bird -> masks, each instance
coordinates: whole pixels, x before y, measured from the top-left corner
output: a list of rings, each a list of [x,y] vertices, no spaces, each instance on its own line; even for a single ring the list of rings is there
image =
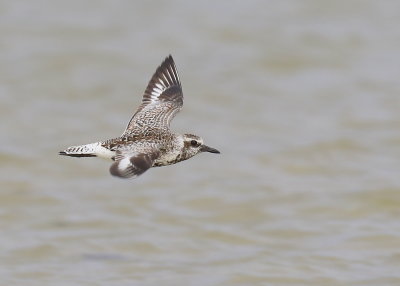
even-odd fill
[[[122,178],[135,178],[144,173],[150,168],[171,165],[186,160],[200,153],[205,152],[220,154],[218,150],[204,144],[204,140],[199,136],[192,134],[181,134],[171,131],[170,123],[183,106],[183,96],[181,83],[173,57],[169,55],[156,70],[149,82],[144,92],[141,104],[131,118],[121,136],[115,138],[93,143],[68,147],[58,154],[73,157],[98,157],[113,160],[109,170],[111,175]]]

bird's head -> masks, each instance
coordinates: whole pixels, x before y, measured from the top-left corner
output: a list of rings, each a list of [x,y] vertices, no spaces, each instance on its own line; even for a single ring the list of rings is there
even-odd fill
[[[185,159],[187,159],[194,156],[199,153],[204,152],[216,153],[219,154],[220,152],[216,149],[210,147],[204,144],[204,142],[202,138],[196,135],[190,134],[185,134],[182,136],[184,147],[183,145],[183,150],[185,154]]]

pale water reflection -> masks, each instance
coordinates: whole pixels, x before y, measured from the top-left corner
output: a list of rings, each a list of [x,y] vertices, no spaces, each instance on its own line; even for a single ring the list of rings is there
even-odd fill
[[[130,1],[68,1],[61,3],[43,0],[34,2],[10,1],[0,3],[0,89],[1,143],[0,148],[1,178],[0,205],[1,285],[350,285],[400,285],[400,247],[400,134],[399,41],[400,5],[395,2],[357,1],[346,2],[296,1],[255,1],[222,3],[207,1],[200,2],[134,3]],[[202,135],[208,144],[220,150],[222,155],[203,154],[174,166],[152,169],[137,180],[119,180],[108,175],[109,161],[58,157],[58,151],[68,146],[114,137],[120,134],[140,101],[141,95],[156,66],[169,52],[173,55],[180,73],[185,99],[184,109],[173,122],[173,129]]]

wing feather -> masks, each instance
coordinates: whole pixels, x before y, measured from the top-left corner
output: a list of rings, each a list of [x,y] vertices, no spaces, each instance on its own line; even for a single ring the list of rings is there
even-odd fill
[[[155,160],[159,155],[159,151],[155,150],[150,150],[150,152],[142,153],[132,153],[121,151],[117,151],[116,160],[110,167],[110,173],[114,176],[122,178],[134,178],[142,174],[150,168],[152,167]]]
[[[182,89],[178,73],[172,56],[170,54],[157,69],[149,82],[142,99],[142,103],[129,122],[123,136],[128,135],[134,130],[136,126],[143,126],[143,123],[150,120],[157,120],[157,122],[150,122],[155,126],[159,125],[159,127],[169,127],[170,122],[183,106],[183,96]]]

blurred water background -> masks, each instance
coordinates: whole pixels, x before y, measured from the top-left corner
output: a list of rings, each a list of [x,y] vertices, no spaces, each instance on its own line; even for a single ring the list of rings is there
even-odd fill
[[[202,285],[400,285],[400,51],[400,1],[114,1],[40,1],[0,1],[0,165],[0,285]],[[170,53],[174,56],[181,79],[185,98],[184,108],[171,125],[174,130],[202,135],[207,144],[220,150],[222,155],[204,154],[173,166],[152,169],[136,180],[121,180],[108,175],[110,163],[99,159],[80,159],[60,157],[57,152],[71,145],[94,142],[120,135],[140,101],[148,81],[158,65]]]

